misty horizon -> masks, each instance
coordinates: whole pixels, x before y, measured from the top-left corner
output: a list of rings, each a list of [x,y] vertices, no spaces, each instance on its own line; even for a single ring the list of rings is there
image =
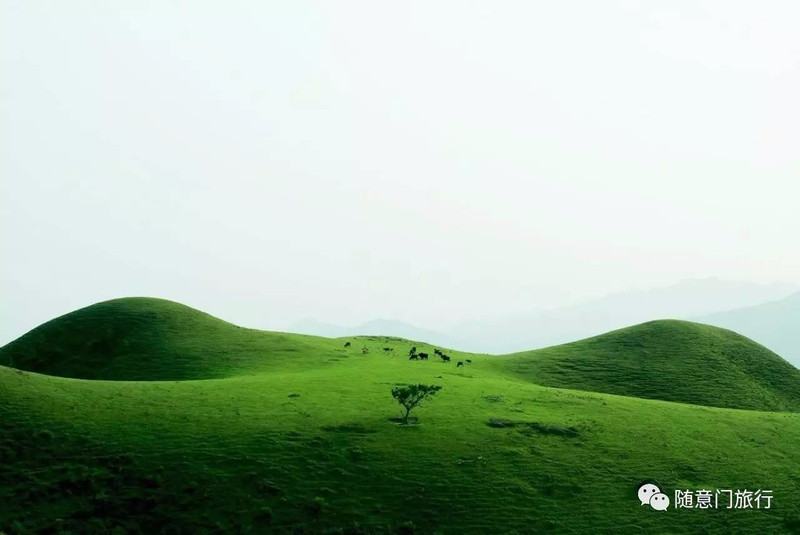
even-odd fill
[[[303,317],[282,325],[238,325],[261,330],[306,334],[331,338],[365,335],[393,336],[431,343],[458,350],[494,354],[526,351],[571,342],[649,321],[675,319],[694,321],[730,328],[729,321],[724,319],[728,313],[741,316],[753,307],[777,305],[800,296],[800,286],[787,283],[760,284],[709,277],[704,279],[689,279],[667,286],[645,289],[634,289],[549,308],[531,308],[523,312],[502,314],[497,316],[477,316],[458,323],[441,324],[437,327],[415,324],[400,318],[372,317],[356,324],[349,325],[311,317]],[[800,354],[796,350],[796,343],[791,335],[792,329],[785,326],[778,328],[777,341],[775,332],[764,334],[763,328],[749,329],[740,316],[734,330],[750,336],[795,364],[800,366]],[[0,348],[40,324],[52,320],[55,316],[42,320],[24,331],[0,341]],[[199,309],[226,321],[233,320],[213,310]],[[791,323],[797,314],[792,308],[781,323]],[[129,297],[149,297],[165,299],[165,296],[117,296],[113,299]],[[764,323],[762,318],[750,318],[757,323]],[[66,310],[55,315],[60,316],[74,311]],[[96,303],[84,303],[79,309]]]
[[[619,292],[662,287],[698,277],[800,285],[800,254],[796,247],[797,148],[800,137],[798,6],[787,2],[761,6],[755,19],[747,2],[678,2],[666,7],[617,2],[478,6],[444,2],[382,6],[362,3],[212,6],[69,6],[27,2],[0,7],[0,60],[4,64],[0,132],[5,149],[0,158],[0,231],[4,261],[0,265],[0,340],[8,340],[64,312],[119,296],[148,295],[182,302],[241,325],[280,330],[307,316],[351,326],[377,317],[395,318],[432,329],[479,319],[576,304]]]
[[[516,314],[530,312],[548,312],[570,307],[577,306],[615,296],[639,294],[705,282],[739,285],[751,285],[763,287],[774,287],[776,301],[800,291],[800,285],[783,281],[761,282],[727,280],[713,277],[680,280],[668,285],[643,288],[630,288],[606,294],[586,296],[578,299],[571,299],[562,303],[556,303],[540,307],[532,306],[526,310],[516,310]],[[369,316],[369,311],[364,311],[365,320],[340,325],[347,327],[357,327],[366,323],[385,321],[398,321],[413,324],[409,319],[395,317],[375,317]],[[438,324],[438,328],[447,328],[464,323],[469,323],[476,320],[501,319],[505,316],[512,315],[515,311],[501,311],[493,316],[476,316],[468,319],[455,322]],[[742,302],[729,305],[719,310],[713,305],[706,305],[710,311],[723,312],[734,310],[753,304],[760,304],[768,301],[763,301],[757,298],[752,303],[745,298]],[[305,316],[294,320],[292,324],[307,320],[311,320],[329,323],[336,323],[335,318],[321,318],[310,316]],[[657,319],[669,319],[667,318],[653,318]]]

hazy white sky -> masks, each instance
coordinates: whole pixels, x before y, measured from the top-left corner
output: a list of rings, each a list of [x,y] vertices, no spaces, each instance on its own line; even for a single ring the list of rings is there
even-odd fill
[[[435,328],[462,320],[555,305],[623,289],[662,285],[693,277],[800,282],[800,185],[800,5],[796,2],[675,1],[451,2],[193,2],[48,2],[0,0],[0,344],[57,314],[104,299],[134,294],[172,298],[248,326],[280,329],[305,316],[347,324],[377,317],[393,317]]]

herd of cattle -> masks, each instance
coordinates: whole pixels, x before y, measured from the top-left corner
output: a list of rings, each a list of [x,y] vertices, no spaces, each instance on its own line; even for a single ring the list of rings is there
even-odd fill
[[[416,346],[413,346],[409,351],[409,360],[429,360],[429,354],[424,352],[417,352]],[[439,349],[434,349],[434,354],[442,359],[443,362],[447,363],[451,362],[451,357],[447,355]],[[473,362],[469,359],[465,359],[465,361],[457,361],[457,367],[462,367],[466,364],[470,364]],[[395,348],[385,347],[382,349],[386,352],[393,352]],[[351,342],[347,341],[344,345],[345,349],[351,347]]]

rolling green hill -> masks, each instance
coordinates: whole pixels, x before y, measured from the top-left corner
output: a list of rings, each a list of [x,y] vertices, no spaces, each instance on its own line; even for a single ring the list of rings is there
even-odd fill
[[[692,324],[658,322],[563,347],[510,356],[452,354],[453,358],[473,361],[462,368],[436,360],[408,361],[409,341],[382,337],[353,338],[348,349],[342,341],[241,329],[188,308],[166,301],[135,299],[102,303],[54,320],[0,351],[0,360],[65,375],[141,379],[136,381],[88,380],[33,373],[0,366],[0,530],[10,535],[37,533],[329,533],[690,533],[789,533],[800,528],[800,413],[733,410],[542,386],[566,375],[556,363],[573,361],[575,389],[593,382],[608,390],[624,384],[610,370],[629,378],[634,389],[645,379],[633,373],[638,354],[669,356],[661,329],[683,331],[683,344],[701,344],[741,366],[735,378],[752,387],[746,394],[791,404],[789,383],[766,387],[755,366],[739,362],[751,358],[774,364],[774,356],[731,333]],[[775,497],[770,510],[652,510],[636,501],[637,485],[652,478],[671,496],[675,489],[771,489]],[[443,390],[412,413],[420,423],[405,427],[392,420],[401,412],[389,393],[394,385],[409,383],[438,384]],[[698,397],[710,387],[724,392],[727,384],[709,383],[686,371],[657,382],[652,395]],[[582,355],[591,350],[605,357],[597,375]],[[693,345],[678,353],[686,358],[704,352]],[[731,358],[729,344],[744,352]],[[616,368],[603,365],[617,358]]]
[[[734,330],[762,343],[794,364],[800,367],[800,291],[778,301],[773,301],[753,306],[707,315],[697,319],[696,321]]]
[[[572,343],[534,351],[498,357],[493,361],[499,368],[508,370],[537,384],[712,406],[775,411],[800,411],[800,370],[762,346],[731,331],[686,321],[662,320],[643,324]]]
[[[45,374],[72,378],[118,380],[180,380],[222,378],[258,370],[287,369],[298,355],[313,355],[340,347],[340,343],[309,336],[269,332],[242,328],[181,304],[165,300],[149,298],[122,298],[92,305],[49,321],[0,349],[0,364]]]
[[[56,376],[85,379],[162,381],[222,378],[267,371],[286,371],[310,365],[305,359],[312,359],[316,365],[330,365],[342,354],[342,341],[310,336],[245,329],[172,301],[148,298],[124,298],[92,305],[47,322],[0,350],[0,365]],[[771,351],[731,331],[689,322],[662,320],[623,329],[581,341],[540,350],[491,358],[499,371],[507,371],[537,384],[712,406],[775,411],[800,411],[800,371]],[[475,356],[467,353],[447,351],[461,360]],[[433,347],[422,342],[413,343],[432,354]],[[362,337],[367,343],[384,337]],[[411,341],[397,351],[407,351]]]

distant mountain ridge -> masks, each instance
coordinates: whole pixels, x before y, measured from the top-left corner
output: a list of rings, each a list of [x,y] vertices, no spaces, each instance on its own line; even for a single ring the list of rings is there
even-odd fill
[[[758,342],[767,347],[800,368],[800,292],[796,292],[786,298],[735,310],[720,312],[696,318],[695,321],[715,326],[733,330]]]
[[[388,319],[376,319],[351,327],[347,327],[319,321],[310,318],[296,322],[289,328],[290,332],[333,338],[337,338],[364,335],[383,335],[423,341],[448,347],[454,347],[455,340],[446,334],[441,332],[422,328],[406,322]]]
[[[628,326],[654,320],[671,318],[704,322],[703,317],[715,313],[740,309],[782,299],[800,290],[797,285],[784,283],[759,284],[710,278],[686,280],[670,286],[646,290],[636,290],[616,293],[586,302],[559,308],[534,310],[530,312],[497,318],[464,322],[440,331],[427,330],[402,321],[378,320],[353,327],[345,327],[309,320],[296,323],[289,331],[324,336],[351,336],[359,334],[380,334],[426,341],[466,351],[498,354],[535,349],[570,342]],[[758,336],[753,336],[757,342],[763,343]]]

